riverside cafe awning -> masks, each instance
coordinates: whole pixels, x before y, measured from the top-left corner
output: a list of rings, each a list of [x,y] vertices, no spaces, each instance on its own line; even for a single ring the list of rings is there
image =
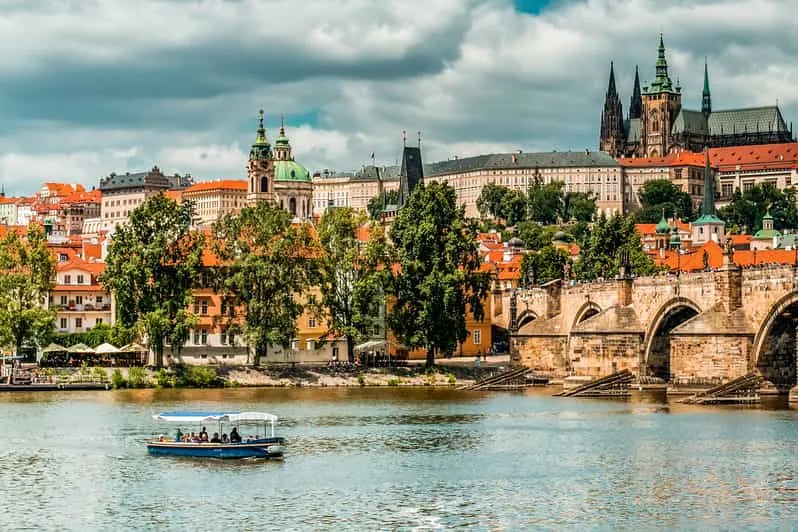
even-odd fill
[[[389,364],[392,358],[395,360],[406,360],[409,350],[403,345],[387,340],[373,340],[359,344],[354,347],[354,352],[359,355],[362,363],[368,365],[379,365],[385,362]],[[394,352],[393,356],[390,351]]]

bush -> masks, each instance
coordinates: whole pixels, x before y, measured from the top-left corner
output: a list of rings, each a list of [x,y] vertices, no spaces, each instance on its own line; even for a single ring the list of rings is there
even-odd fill
[[[365,386],[366,382],[365,383],[365,378],[362,373],[358,373],[357,376],[357,380],[359,384],[361,387]]]
[[[390,386],[398,386],[401,382],[402,381],[398,378],[392,378],[387,381],[387,385]]]
[[[125,388],[127,385],[127,383],[121,372],[119,368],[114,370],[114,371],[111,377],[111,383],[113,388],[116,389]]]
[[[156,383],[158,387],[174,387],[176,383],[176,379],[173,374],[172,376],[166,369],[162,368],[156,373]]]
[[[107,382],[108,378],[107,372],[102,368],[98,367],[94,367],[92,371],[92,378],[102,383]]]
[[[447,379],[448,377],[448,383],[451,385],[455,385],[456,383],[456,378],[454,374],[452,373],[448,373]]]
[[[128,386],[132,388],[141,388],[149,386],[150,382],[145,369],[140,367],[130,367],[128,374]]]
[[[181,386],[202,388],[219,386],[222,382],[214,368],[199,366],[188,366],[183,370],[179,380]]]

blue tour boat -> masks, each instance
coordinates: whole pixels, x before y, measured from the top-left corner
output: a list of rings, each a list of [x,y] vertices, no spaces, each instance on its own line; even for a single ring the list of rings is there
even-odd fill
[[[228,459],[253,458],[281,458],[283,454],[284,438],[275,436],[275,425],[278,418],[271,414],[259,412],[163,412],[153,416],[153,419],[185,425],[194,425],[200,428],[211,423],[218,423],[218,435],[226,434],[222,429],[228,425],[235,428],[236,434],[241,426],[255,426],[257,431],[262,425],[263,435],[241,435],[241,441],[186,441],[178,436],[170,437],[162,435],[148,442],[147,448],[150,455],[160,455]],[[266,435],[269,424],[271,436]],[[179,427],[176,434],[183,434]]]

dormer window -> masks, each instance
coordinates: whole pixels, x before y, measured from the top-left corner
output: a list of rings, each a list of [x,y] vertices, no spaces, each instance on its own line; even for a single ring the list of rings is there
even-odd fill
[[[66,274],[64,277],[64,284],[71,284],[71,276],[70,274]]]

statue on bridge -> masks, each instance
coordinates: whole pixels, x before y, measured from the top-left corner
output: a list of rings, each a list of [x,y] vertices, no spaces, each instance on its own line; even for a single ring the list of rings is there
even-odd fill
[[[631,264],[630,253],[628,247],[624,246],[618,252],[619,276],[620,279],[626,279],[630,277],[632,272],[632,268]]]

